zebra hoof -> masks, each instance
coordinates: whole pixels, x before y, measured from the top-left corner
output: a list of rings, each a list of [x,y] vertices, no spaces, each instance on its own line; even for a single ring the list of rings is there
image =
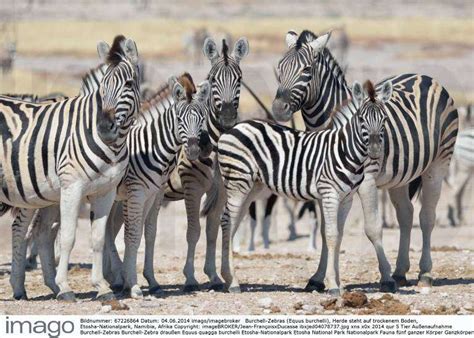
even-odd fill
[[[152,295],[156,295],[154,296],[160,295],[164,293],[164,290],[160,287],[162,286],[157,285],[156,286],[150,287],[149,290],[149,294]]]
[[[224,284],[222,283],[215,283],[210,286],[210,289],[216,291],[223,291],[224,289]]]
[[[130,290],[130,294],[131,298],[136,299],[141,299],[143,298],[143,294],[139,286],[138,285],[134,285]]]
[[[393,275],[392,277],[395,281],[397,283],[398,287],[402,287],[409,286],[409,284],[405,276],[401,276]]]
[[[232,286],[228,288],[228,292],[231,293],[237,294],[241,293],[241,291],[240,286]]]
[[[14,293],[13,298],[16,300],[28,300],[27,294],[26,291],[22,291],[24,292]]]
[[[187,293],[199,291],[199,285],[195,284],[187,284],[189,285],[184,285],[183,290],[184,293]]]
[[[387,293],[396,293],[397,291],[397,283],[394,281],[385,281],[381,283],[381,285],[380,292]]]
[[[68,291],[70,292],[59,293],[56,298],[58,301],[67,302],[71,302],[71,303],[76,301],[76,299],[74,294],[72,291]]]
[[[433,284],[433,278],[428,276],[421,276],[419,277],[418,286],[421,287],[426,287],[431,288]]]
[[[116,298],[113,292],[109,292],[99,295],[97,295],[95,299],[97,301],[104,302],[109,301],[117,299]]]
[[[339,288],[334,288],[332,289],[328,289],[327,293],[331,296],[334,297],[339,297],[341,296],[341,292]]]
[[[323,282],[310,280],[309,281],[304,290],[306,292],[311,292],[316,291],[320,293],[324,292],[325,288],[325,284]]]

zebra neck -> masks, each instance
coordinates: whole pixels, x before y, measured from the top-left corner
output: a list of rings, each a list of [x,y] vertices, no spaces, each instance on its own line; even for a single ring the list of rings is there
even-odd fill
[[[364,163],[365,163],[368,156],[368,148],[362,137],[360,130],[360,124],[357,116],[353,116],[347,124],[343,127],[338,130],[339,136],[339,152],[345,156],[352,167],[353,173],[357,172],[364,167]]]
[[[213,147],[216,148],[217,146],[218,141],[222,133],[220,127],[219,122],[218,111],[212,99],[210,101],[210,113],[207,122],[208,131]]]
[[[313,69],[313,79],[308,90],[308,95],[307,102],[302,109],[302,113],[305,124],[308,130],[317,130],[323,128],[328,122],[331,112],[351,97],[351,91],[345,79],[344,73],[329,51],[326,48],[321,55],[321,61],[316,63]]]
[[[177,154],[181,147],[182,143],[179,139],[178,132],[177,120],[176,116],[175,105],[171,105],[163,114],[162,113],[152,126],[155,130],[151,133],[157,136],[158,140],[152,143],[152,147],[153,147],[155,151],[162,151],[168,154],[173,157]]]

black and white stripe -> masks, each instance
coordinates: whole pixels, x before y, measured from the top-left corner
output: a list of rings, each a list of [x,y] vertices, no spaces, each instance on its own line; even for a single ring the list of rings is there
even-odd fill
[[[93,261],[92,282],[101,296],[111,292],[102,276],[102,249],[107,216],[115,196],[115,186],[120,182],[128,163],[128,154],[125,140],[139,105],[139,88],[136,80],[138,76],[136,66],[138,55],[135,42],[118,35],[110,48],[104,41],[98,44],[99,55],[108,61],[108,69],[98,89],[89,95],[75,97],[52,103],[36,104],[4,97],[0,97],[0,116],[2,149],[0,155],[2,169],[0,199],[2,203],[18,208],[22,208],[12,228],[14,248],[11,281],[15,298],[26,298],[24,287],[24,260],[26,253],[25,233],[36,209],[60,203],[61,211],[61,256],[56,281],[60,289],[59,298],[72,299],[74,295],[67,282],[67,268],[70,252],[73,246],[79,208],[82,200],[87,197],[91,203],[92,232],[94,257]]]
[[[223,251],[222,274],[230,291],[237,291],[239,286],[233,270],[230,246],[232,235],[236,231],[243,216],[243,212],[262,190],[269,189],[274,193],[292,199],[306,201],[322,200],[324,214],[326,221],[324,240],[327,244],[329,255],[329,265],[328,278],[331,289],[339,289],[337,253],[340,243],[341,222],[346,216],[347,207],[351,201],[351,196],[362,182],[368,160],[377,160],[381,154],[384,134],[384,123],[386,119],[385,101],[377,100],[372,86],[372,92],[368,83],[370,98],[366,99],[347,124],[343,126],[318,132],[302,132],[264,121],[253,120],[237,124],[234,128],[220,138],[218,145],[218,161],[227,194],[227,204],[222,219],[223,241]],[[391,86],[387,86],[386,91],[390,96]]]
[[[423,253],[420,262],[420,280],[426,285],[431,285],[430,233],[434,225],[436,207],[439,197],[442,179],[446,174],[453,151],[458,128],[458,114],[453,104],[453,100],[445,88],[429,76],[414,74],[403,74],[385,79],[376,86],[378,91],[387,83],[392,83],[393,93],[387,107],[389,117],[385,125],[386,135],[383,163],[370,175],[366,175],[366,179],[359,192],[363,204],[366,233],[376,249],[381,274],[382,289],[394,291],[396,286],[394,278],[402,284],[406,282],[405,275],[409,268],[408,253],[413,214],[413,208],[410,199],[419,184],[423,181],[422,210],[420,216],[420,222],[423,234]],[[330,112],[352,95],[339,66],[325,46],[329,38],[329,34],[318,37],[307,30],[300,35],[290,31],[287,35],[288,50],[278,64],[279,86],[273,105],[273,112],[276,120],[287,120],[295,112],[301,109],[306,126],[310,130],[320,129],[327,123]],[[387,188],[396,207],[401,230],[401,237],[397,267],[392,278],[390,265],[387,260],[382,245],[382,227],[379,219],[376,195],[376,187]],[[308,289],[323,287],[325,260],[324,254],[318,271],[311,280]],[[356,106],[354,105],[341,116],[342,123],[355,113]]]

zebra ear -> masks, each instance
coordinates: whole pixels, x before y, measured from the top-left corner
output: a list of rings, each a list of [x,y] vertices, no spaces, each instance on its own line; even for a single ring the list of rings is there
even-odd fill
[[[249,52],[249,44],[247,38],[243,37],[242,37],[235,43],[233,53],[234,58],[238,64],[239,62],[240,64],[240,60],[246,56]]]
[[[198,91],[196,94],[196,96],[197,100],[204,104],[208,102],[209,96],[210,96],[211,88],[209,81],[204,81],[198,85]]]
[[[216,43],[214,42],[212,38],[206,38],[206,39],[203,46],[203,53],[211,62],[213,65],[219,56]]]
[[[110,46],[104,41],[99,41],[97,44],[97,50],[100,60],[105,63],[107,59],[110,50]]]
[[[315,53],[317,53],[326,47],[327,42],[328,42],[331,35],[331,31],[327,33],[310,42],[309,43]]]
[[[293,47],[296,43],[298,39],[298,34],[293,30],[289,30],[286,35],[285,42],[286,42],[289,49]]]
[[[137,65],[138,63],[138,52],[136,44],[133,40],[129,39],[128,38],[125,42],[123,47],[125,54],[134,65]]]
[[[185,99],[185,95],[186,96],[184,87],[177,81],[176,81],[173,86],[172,93],[173,98],[175,102]]]
[[[386,81],[382,86],[380,93],[377,95],[379,100],[383,101],[385,103],[390,100],[393,91],[393,87],[391,81]]]
[[[360,106],[363,101],[364,97],[364,91],[362,85],[357,81],[355,81],[352,88],[352,96],[357,106]]]

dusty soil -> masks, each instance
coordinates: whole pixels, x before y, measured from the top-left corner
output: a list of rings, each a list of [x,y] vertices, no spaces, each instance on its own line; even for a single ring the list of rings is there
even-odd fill
[[[184,206],[178,202],[167,207],[160,216],[157,242],[155,250],[155,273],[165,292],[159,297],[147,296],[145,280],[139,275],[140,284],[144,286],[145,298],[141,300],[123,299],[128,309],[110,311],[117,314],[261,314],[265,313],[288,314],[447,314],[455,313],[464,314],[474,313],[474,229],[471,224],[456,229],[440,225],[434,229],[432,247],[434,285],[429,295],[416,286],[417,268],[421,252],[421,229],[414,227],[412,236],[411,267],[408,277],[413,285],[403,288],[395,295],[385,295],[379,292],[377,261],[372,246],[364,234],[361,222],[360,207],[356,201],[347,224],[342,246],[341,263],[341,280],[347,291],[359,291],[364,294],[350,294],[330,306],[322,306],[333,301],[329,295],[316,293],[305,293],[303,289],[309,277],[314,273],[320,253],[306,251],[308,240],[308,218],[298,223],[298,231],[303,236],[294,241],[287,241],[287,216],[282,206],[278,204],[271,235],[272,242],[270,250],[263,250],[259,242],[257,252],[249,253],[244,250],[246,244],[242,243],[242,252],[236,255],[236,267],[243,291],[240,295],[209,291],[206,284],[207,278],[203,273],[205,235],[204,228],[197,251],[196,277],[203,284],[201,291],[186,295],[181,291],[184,278],[182,271],[186,249]],[[81,222],[72,256],[69,274],[70,282],[79,299],[76,304],[67,304],[56,301],[49,290],[43,284],[41,273],[39,269],[27,273],[26,287],[30,301],[14,301],[9,283],[10,257],[11,248],[8,219],[2,219],[0,245],[0,311],[7,314],[94,314],[101,311],[102,303],[92,300],[95,294],[89,281],[91,256],[89,227],[86,221]],[[398,229],[385,229],[384,236],[386,251],[391,263],[395,264],[398,241]],[[242,223],[244,240],[248,231],[248,222]],[[123,237],[117,239],[119,250],[123,254]],[[140,272],[143,260],[143,244],[139,252]],[[318,234],[318,248],[322,245]],[[365,303],[364,295],[368,298]]]

